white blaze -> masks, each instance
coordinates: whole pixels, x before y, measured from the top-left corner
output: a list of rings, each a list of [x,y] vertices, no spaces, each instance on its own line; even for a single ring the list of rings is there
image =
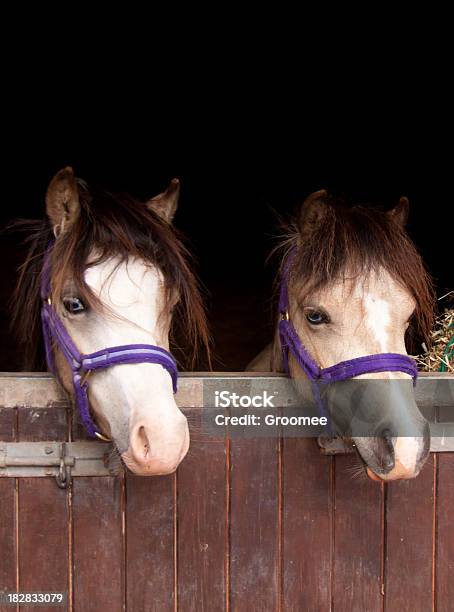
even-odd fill
[[[390,323],[390,308],[389,303],[370,294],[364,295],[364,306],[366,322],[367,327],[372,331],[375,340],[377,341],[380,352],[388,352],[389,340],[389,335],[388,331]]]

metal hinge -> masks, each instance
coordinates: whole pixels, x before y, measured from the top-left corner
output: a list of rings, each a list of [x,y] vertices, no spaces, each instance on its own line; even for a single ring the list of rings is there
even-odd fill
[[[58,487],[67,488],[74,476],[107,476],[112,474],[108,466],[108,459],[111,452],[111,445],[99,442],[79,441],[77,442],[0,442],[0,477],[38,477],[51,476],[55,477]]]

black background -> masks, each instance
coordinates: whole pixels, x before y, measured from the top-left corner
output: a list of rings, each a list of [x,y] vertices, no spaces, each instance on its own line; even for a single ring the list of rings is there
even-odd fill
[[[118,87],[105,92],[100,98],[86,90],[70,97],[71,89],[41,100],[41,89],[16,105],[16,97],[4,119],[2,146],[4,155],[1,216],[2,226],[17,217],[40,218],[44,213],[44,192],[53,174],[68,163],[81,178],[114,190],[126,191],[145,199],[163,190],[173,176],[181,178],[182,192],[175,223],[187,236],[201,278],[208,291],[207,307],[215,342],[215,368],[226,370],[241,369],[267,342],[271,333],[271,287],[276,267],[264,263],[279,234],[278,216],[288,217],[310,192],[324,187],[353,201],[393,206],[401,195],[409,196],[411,207],[409,230],[436,280],[439,296],[452,286],[452,225],[449,221],[452,205],[452,161],[449,154],[451,127],[441,109],[437,115],[419,114],[409,100],[393,99],[384,102],[393,122],[386,119],[381,105],[369,107],[366,92],[360,92],[354,104],[343,106],[337,98],[310,89],[280,95],[278,105],[266,95],[266,88],[249,96],[241,88],[233,94],[227,86],[214,97],[209,94],[195,98],[189,83],[177,93],[135,90],[118,98]],[[8,326],[7,300],[14,284],[15,269],[24,254],[16,234],[1,236],[3,270],[1,286],[1,370],[20,369],[20,358]]]

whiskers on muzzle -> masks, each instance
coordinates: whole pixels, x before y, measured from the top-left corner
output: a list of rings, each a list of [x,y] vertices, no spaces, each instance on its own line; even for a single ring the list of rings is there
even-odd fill
[[[108,470],[113,476],[117,476],[121,474],[125,471],[125,465],[123,461],[120,453],[116,446],[112,443],[110,450],[106,453],[105,460],[105,464]]]
[[[365,465],[360,456],[356,451],[353,457],[354,457],[354,464],[350,466],[345,467],[344,471],[350,476],[352,480],[366,480],[368,479],[366,471]]]

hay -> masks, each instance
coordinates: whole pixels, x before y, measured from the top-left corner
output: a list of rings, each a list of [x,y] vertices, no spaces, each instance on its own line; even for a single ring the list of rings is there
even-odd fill
[[[429,350],[423,343],[425,353],[415,357],[419,368],[422,371],[432,372],[437,371],[454,372],[454,307],[447,307],[443,313],[436,318],[435,326],[431,334],[431,346]],[[454,291],[451,291],[439,300],[448,298],[448,302],[454,300]]]

